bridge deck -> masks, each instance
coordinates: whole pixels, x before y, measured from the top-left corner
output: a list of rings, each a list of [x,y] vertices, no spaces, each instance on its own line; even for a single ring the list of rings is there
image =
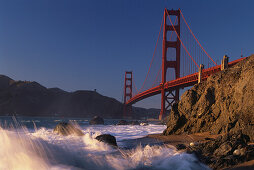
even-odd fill
[[[198,72],[195,73],[184,77],[183,77],[170,81],[166,82],[164,86],[164,87],[166,91],[170,91],[175,89],[178,88],[182,88],[192,86],[198,82]],[[126,105],[130,105],[134,104],[139,101],[154,95],[160,94],[161,92],[162,87],[159,85],[157,86],[152,88],[145,91],[134,96],[126,102]],[[209,68],[203,70],[202,75],[202,81],[206,80],[209,76],[217,72],[221,71],[221,65],[219,65]],[[228,66],[231,67],[239,62],[245,58],[241,58],[228,63]]]

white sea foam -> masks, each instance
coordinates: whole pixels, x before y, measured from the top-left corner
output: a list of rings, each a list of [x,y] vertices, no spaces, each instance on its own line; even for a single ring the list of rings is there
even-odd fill
[[[164,125],[155,125],[151,124],[147,126],[131,125],[117,125],[119,126],[113,125],[102,125],[83,127],[83,131],[86,133],[87,132],[99,132],[103,134],[107,134],[108,133],[114,136],[115,136],[117,141],[121,141],[127,139],[135,139],[143,137],[149,134],[153,134],[162,133],[166,128],[166,126]]]
[[[207,167],[197,161],[197,160],[193,155],[177,152],[174,147],[162,146],[138,146],[130,150],[112,148],[102,142],[98,141],[94,138],[98,135],[108,133],[115,136],[118,142],[125,139],[133,139],[142,137],[152,132],[156,133],[160,133],[164,130],[165,126],[160,125],[138,126],[114,126],[109,125],[105,126],[102,125],[98,126],[86,126],[81,127],[85,135],[81,137],[72,135],[68,136],[63,136],[53,133],[53,129],[41,128],[37,130],[30,130],[22,129],[9,131],[0,129],[0,169],[25,169],[30,170],[34,169],[38,170],[45,169],[50,169],[54,170],[63,169],[128,169],[143,169],[141,168],[151,169],[207,169]]]
[[[155,169],[168,169],[177,170],[200,169],[209,169],[208,167],[202,164],[192,155],[184,153],[180,153],[176,151],[174,147],[156,146],[151,146],[147,145],[144,147],[138,146],[138,147],[129,151],[122,152],[122,156],[116,157],[111,155],[105,156],[112,167],[119,170],[130,169],[140,169],[145,168],[150,169],[148,168]]]
[[[0,169],[13,169],[17,170],[28,169],[32,169],[43,170],[49,168],[47,160],[42,158],[44,154],[45,154],[43,148],[42,150],[41,145],[38,141],[37,143],[32,140],[32,139],[28,137],[24,137],[24,134],[19,133],[17,132],[13,132],[1,129],[0,130],[0,158],[1,156],[0,163]]]

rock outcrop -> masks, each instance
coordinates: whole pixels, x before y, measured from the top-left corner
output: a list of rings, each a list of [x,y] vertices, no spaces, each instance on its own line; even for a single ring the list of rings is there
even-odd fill
[[[205,81],[195,85],[195,86],[183,94],[179,103],[173,105],[168,119],[167,128],[164,132],[164,135],[188,133],[210,132],[214,134],[234,133],[240,130],[245,134],[249,136],[251,141],[254,141],[254,54],[232,67],[215,74],[211,76]]]
[[[68,122],[69,123],[65,122],[59,122],[61,123],[57,124],[53,131],[53,132],[63,136],[72,135],[83,136],[84,134],[81,130],[76,127],[72,123]]]
[[[222,135],[217,138],[204,143],[197,143],[196,145],[188,146],[187,151],[189,153],[193,153],[204,163],[208,165],[213,169],[222,169],[227,167],[231,167],[238,164],[254,159],[254,146],[252,145],[248,145],[248,143],[250,139],[247,135],[242,134],[241,131],[237,131],[239,132],[230,133],[223,135]]]
[[[112,146],[118,147],[117,146],[116,138],[113,136],[109,134],[103,134],[98,136],[94,139],[97,139],[98,141],[106,143]]]
[[[89,123],[91,125],[104,125],[104,119],[99,116],[96,116],[90,120]]]
[[[120,120],[116,125],[128,125],[128,121],[124,120]]]

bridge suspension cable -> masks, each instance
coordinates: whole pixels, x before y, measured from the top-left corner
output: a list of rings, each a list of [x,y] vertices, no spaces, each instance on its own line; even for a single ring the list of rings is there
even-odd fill
[[[172,26],[179,40],[187,53],[192,60],[198,68],[199,68],[198,64],[196,62],[190,54],[188,50],[187,50],[185,46],[181,40],[180,37],[177,32],[174,25],[173,24],[172,20],[171,19],[167,10],[166,9],[167,15]]]
[[[186,21],[184,16],[181,10],[179,9],[181,15],[183,19],[189,30],[195,39],[197,43],[198,43],[201,48],[205,53],[212,61],[217,67],[217,64],[210,56],[203,47],[198,40],[190,28],[187,22]]]
[[[196,37],[190,28],[183,15],[182,11],[179,8],[180,15],[175,18],[171,18],[168,11],[166,9],[167,19],[170,21],[172,30],[169,37],[168,41],[173,41],[178,38],[180,43],[183,48],[181,48],[181,68],[180,77],[188,75],[197,72],[200,64],[207,64],[208,61],[208,67],[210,66],[211,62],[217,65],[217,64],[205,50]],[[153,53],[152,59],[150,63],[148,71],[144,80],[142,84],[141,88],[138,89],[134,81],[133,82],[134,89],[133,91],[133,95],[142,93],[144,91],[156,86],[160,84],[160,74],[162,70],[162,67],[160,63],[162,54],[160,50],[157,50],[160,48],[162,40],[162,35],[163,19],[160,26],[160,29]],[[175,26],[177,22],[178,17],[184,20],[183,25],[181,27],[181,33],[179,33],[175,30],[177,29]],[[168,49],[168,61],[175,61],[174,56],[175,55],[173,49]],[[172,74],[172,71],[169,71],[167,77],[167,81],[174,80],[175,78],[175,74]],[[207,60],[205,56],[208,56]]]
[[[138,91],[133,77],[133,84],[135,91],[134,95],[138,94]]]
[[[163,18],[162,20],[159,33],[155,47],[155,48],[152,59],[150,63],[150,65],[148,71],[148,72],[142,86],[141,85],[141,89],[137,92],[140,93],[141,92],[144,86],[148,76],[150,72],[150,71],[154,58],[158,43],[162,28],[163,24]]]

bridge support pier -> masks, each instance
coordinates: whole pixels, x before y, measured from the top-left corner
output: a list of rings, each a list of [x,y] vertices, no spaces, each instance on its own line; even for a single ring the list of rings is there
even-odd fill
[[[126,105],[126,101],[132,98],[132,79],[133,81],[132,71],[126,71],[125,73],[124,88],[124,100],[123,113],[123,117],[127,118],[131,118],[132,108],[132,106],[130,105]]]
[[[170,109],[170,107],[171,107],[173,103],[177,102],[179,99],[179,89],[177,89],[173,91],[168,91],[162,90],[164,91],[164,95],[162,95],[162,100],[161,98],[162,104],[161,104],[162,106],[161,111],[159,116],[159,120],[162,120],[166,113],[169,113]]]
[[[229,57],[226,55],[224,55],[222,60],[221,63],[221,70],[223,70],[227,68],[228,68],[228,63]]]
[[[180,10],[169,10],[165,9],[164,12],[164,24],[163,33],[162,62],[162,71],[161,92],[161,111],[159,116],[159,120],[162,120],[163,117],[168,110],[169,112],[169,107],[175,102],[179,101],[179,88],[168,91],[165,90],[165,84],[167,80],[166,77],[167,69],[172,67],[175,71],[175,79],[180,78],[180,47],[181,43],[178,37],[175,41],[173,41],[167,40],[167,32],[177,32],[178,36],[180,36]],[[172,15],[177,17],[177,21],[176,25],[168,25],[167,23],[167,19],[168,15]],[[168,48],[176,49],[175,50],[175,56],[171,56],[171,57],[175,57],[175,60],[172,60],[168,61],[167,58],[167,52]]]

